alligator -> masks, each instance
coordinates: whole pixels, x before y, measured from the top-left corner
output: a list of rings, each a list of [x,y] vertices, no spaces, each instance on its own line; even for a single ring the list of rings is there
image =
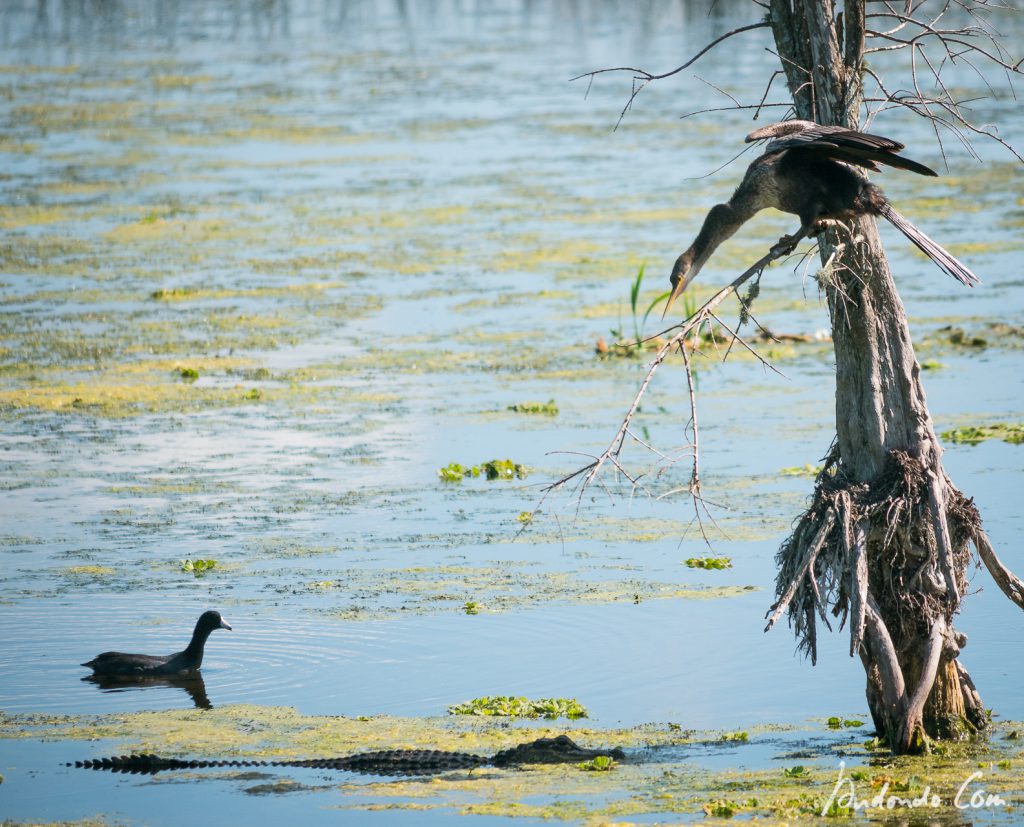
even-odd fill
[[[589,749],[581,747],[565,734],[552,738],[540,738],[500,751],[489,757],[464,752],[411,749],[384,750],[331,758],[264,760],[247,759],[219,760],[167,758],[151,754],[135,754],[77,761],[66,766],[133,774],[154,774],[163,771],[220,767],[293,767],[340,770],[375,775],[429,775],[459,769],[470,769],[483,766],[507,767],[531,764],[547,764],[581,762],[600,757],[621,759],[625,756],[621,748]]]

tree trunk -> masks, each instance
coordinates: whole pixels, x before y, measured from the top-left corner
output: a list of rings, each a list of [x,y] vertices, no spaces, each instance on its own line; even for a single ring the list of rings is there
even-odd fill
[[[851,655],[860,654],[867,674],[867,700],[877,728],[897,753],[926,750],[928,738],[960,737],[985,725],[981,701],[956,657],[966,640],[951,627],[965,587],[964,571],[969,560],[968,544],[981,529],[974,507],[952,486],[941,467],[941,451],[929,413],[905,313],[889,269],[873,218],[861,217],[846,227],[831,229],[818,239],[823,266],[819,277],[831,316],[836,364],[836,441],[826,466],[816,483],[813,503],[779,553],[779,601],[794,582],[799,587],[788,609],[804,650],[816,657],[815,616],[826,622],[826,604],[851,627]],[[864,25],[863,0],[846,0],[844,15],[837,21],[832,0],[772,0],[769,15],[798,118],[857,129]]]

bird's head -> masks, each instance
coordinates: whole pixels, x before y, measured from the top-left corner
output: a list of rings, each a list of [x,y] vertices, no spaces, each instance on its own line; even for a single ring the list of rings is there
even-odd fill
[[[221,615],[218,611],[210,610],[203,613],[197,623],[197,630],[201,628],[209,633],[217,629],[223,629],[232,630],[232,626]]]
[[[700,264],[694,264],[694,251],[692,247],[679,256],[674,264],[670,278],[672,290],[666,303],[662,318],[666,316],[674,302],[701,270]]]

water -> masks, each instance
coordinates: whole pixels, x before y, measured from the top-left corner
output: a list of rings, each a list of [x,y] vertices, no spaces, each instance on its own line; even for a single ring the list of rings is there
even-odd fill
[[[629,321],[628,284],[646,261],[645,297],[653,297],[708,206],[730,194],[744,162],[702,179],[735,154],[750,123],[741,112],[677,121],[714,95],[690,74],[646,88],[618,131],[612,131],[630,88],[626,77],[567,83],[588,68],[633,64],[661,71],[746,18],[746,5],[717,2],[713,16],[685,4],[659,3],[635,17],[613,4],[322,3],[98,5],[89,12],[52,4],[6,4],[0,15],[4,251],[0,461],[4,470],[0,631],[0,709],[8,713],[110,713],[252,703],[294,706],[305,714],[438,716],[452,703],[487,694],[579,697],[599,728],[674,721],[688,728],[735,729],[769,722],[816,729],[827,715],[865,716],[862,672],[841,635],[824,637],[816,669],[797,657],[787,629],[761,633],[774,582],[774,553],[810,490],[810,479],[778,477],[778,469],[818,462],[833,436],[832,359],[828,344],[777,355],[784,379],[740,358],[699,364],[703,480],[727,537],[712,532],[713,553],[734,559],[726,572],[688,570],[681,561],[707,553],[684,497],[658,501],[592,489],[578,504],[567,494],[546,502],[536,524],[520,537],[517,515],[536,506],[544,483],[569,473],[606,445],[643,374],[642,360],[597,361],[593,343]],[[921,354],[946,364],[924,377],[938,428],[980,421],[1019,421],[1024,377],[1019,335],[986,333],[985,320],[1020,323],[1021,210],[1008,158],[988,151],[982,167],[951,147],[949,176],[936,181],[889,173],[883,183],[894,202],[983,276],[983,289],[963,291],[883,229]],[[353,793],[246,797],[232,781],[192,785],[187,806],[169,783],[56,770],[85,744],[3,741],[5,816],[22,819],[87,817],[166,823],[221,807],[257,821],[334,818]],[[957,625],[971,638],[963,657],[987,703],[1008,719],[1024,717],[1018,614],[981,571]],[[1005,563],[1020,572],[1022,447],[995,442],[947,449],[946,470],[976,502]],[[236,628],[210,638],[202,686],[97,687],[78,664],[109,648],[168,653],[181,647],[199,612],[217,606]],[[764,281],[758,320],[777,331],[809,333],[828,326],[813,281],[778,267]],[[682,446],[688,407],[681,371],[664,368],[638,421],[658,447]],[[719,254],[698,280],[710,291],[792,226],[787,218],[762,216]],[[746,97],[765,78],[763,51],[752,46],[711,53],[700,73]],[[508,457],[531,468],[525,482],[438,484],[438,467]],[[875,123],[937,165],[928,128],[893,114]],[[951,322],[991,337],[985,350],[925,344]],[[665,598],[678,587],[755,587],[732,597],[703,600]],[[1020,108],[1007,99],[990,111],[1008,140],[1021,133]],[[787,748],[773,740],[722,760],[762,765]],[[558,417],[514,415],[508,405],[555,399]],[[216,559],[215,571],[199,579],[181,570],[181,559]],[[685,460],[653,484],[659,493],[686,481]],[[197,366],[196,383],[179,380],[177,367]]]

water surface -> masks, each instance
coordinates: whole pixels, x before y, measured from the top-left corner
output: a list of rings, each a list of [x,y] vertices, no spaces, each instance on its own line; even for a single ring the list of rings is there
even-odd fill
[[[525,534],[517,517],[538,504],[543,488],[607,445],[644,372],[643,359],[598,360],[594,343],[630,326],[629,283],[646,262],[645,299],[653,298],[708,207],[731,193],[744,161],[703,178],[734,155],[751,123],[743,112],[678,120],[715,97],[693,74],[649,87],[615,132],[630,81],[607,77],[590,87],[567,78],[604,65],[638,65],[662,71],[747,17],[745,4],[655,4],[642,14],[605,4],[322,3],[100,4],[97,14],[53,4],[8,3],[0,13],[3,267],[0,271],[0,401],[3,484],[0,705],[5,713],[104,713],[191,707],[196,698],[178,686],[100,690],[77,664],[108,648],[168,652],[181,647],[201,610],[218,607],[236,628],[212,636],[202,674],[209,704],[292,705],[306,714],[428,716],[485,693],[579,697],[597,727],[676,722],[688,728],[733,729],[769,723],[819,730],[826,716],[866,717],[862,672],[841,634],[824,639],[817,668],[797,658],[788,630],[761,631],[774,586],[774,554],[811,490],[811,478],[779,476],[781,469],[818,463],[834,435],[830,345],[770,348],[783,377],[740,355],[698,362],[703,478],[723,530],[702,541],[686,497],[653,500],[622,485],[549,500]],[[883,182],[893,201],[982,275],[984,287],[965,292],[883,229],[922,357],[944,365],[924,375],[936,426],[1020,419],[1024,368],[1019,331],[990,331],[989,322],[1021,323],[1019,169],[987,147],[982,165],[951,146],[947,178],[922,180],[892,172]],[[84,744],[3,742],[5,815],[20,819],[107,818],[172,824],[187,816],[172,784],[57,772],[55,763],[82,755]],[[971,639],[963,658],[988,704],[1007,719],[1024,717],[1018,613],[980,571],[958,624]],[[946,470],[978,506],[1006,564],[1023,570],[1018,493],[1024,448],[993,442],[947,448]],[[807,268],[776,267],[763,282],[758,320],[779,332],[813,334],[829,324]],[[221,806],[256,821],[337,817],[315,795],[248,797],[215,780],[188,797],[197,814]],[[663,450],[687,444],[688,405],[682,371],[666,366],[636,423]],[[779,215],[758,218],[700,276],[707,293],[731,277],[792,225]],[[708,57],[705,73],[737,95],[761,88],[768,60],[757,39]],[[507,457],[530,468],[524,481],[439,483],[437,468]],[[942,164],[925,125],[892,113],[875,122],[932,165]],[[1009,99],[989,105],[1009,140],[1022,132],[1019,106]],[[688,570],[682,560],[709,553],[733,558],[727,572]],[[657,494],[686,482],[685,460],[650,483]],[[558,416],[516,415],[508,406],[552,399]],[[986,348],[951,345],[948,325],[989,338]],[[727,760],[762,765],[783,749],[774,743]],[[194,578],[181,560],[215,559],[213,572]]]

